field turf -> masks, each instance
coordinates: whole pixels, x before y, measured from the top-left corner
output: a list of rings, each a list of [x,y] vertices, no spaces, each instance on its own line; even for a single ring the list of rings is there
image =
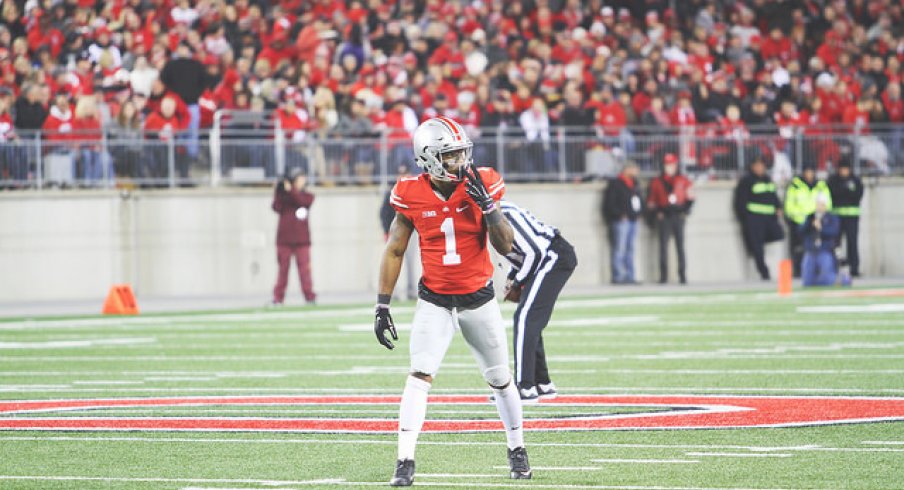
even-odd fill
[[[143,315],[129,318],[100,317],[0,319],[0,408],[0,426],[58,421],[75,430],[0,430],[0,488],[210,489],[365,488],[386,486],[396,458],[395,434],[251,430],[259,425],[273,427],[298,419],[323,419],[354,424],[383,421],[393,427],[407,367],[407,343],[413,303],[401,303],[392,310],[400,329],[400,347],[388,352],[372,337],[372,306],[360,305]],[[682,417],[667,412],[703,410],[692,403],[643,404],[663,395],[702,395],[715,397],[768,396],[793,405],[795,397],[840,396],[843,404],[857,405],[859,397],[879,397],[904,402],[904,289],[808,291],[783,299],[770,292],[702,292],[660,294],[622,290],[609,297],[563,297],[544,336],[551,372],[563,396],[608,395],[638,398],[641,402],[593,404],[547,403],[525,407],[526,420],[622,419],[648,414],[658,420]],[[448,488],[725,489],[904,489],[904,412],[897,421],[784,427],[630,430],[531,430],[525,433],[535,479],[522,483],[508,479],[503,432],[427,432],[419,440],[415,486]],[[496,421],[495,406],[483,401],[489,393],[460,334],[454,340],[430,396],[459,395],[431,402],[427,421]],[[64,410],[49,402],[43,410],[12,412],[10,400],[128,400],[115,406]],[[224,422],[222,430],[159,430],[158,421],[203,420]],[[84,430],[80,423],[108,420],[147,421],[146,430]],[[195,403],[141,404],[141,400],[193,396]],[[801,415],[818,423],[823,415],[818,408]],[[514,307],[507,304],[503,313],[509,321]]]

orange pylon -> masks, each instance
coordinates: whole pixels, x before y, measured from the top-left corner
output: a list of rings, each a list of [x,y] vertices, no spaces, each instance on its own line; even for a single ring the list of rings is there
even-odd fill
[[[781,296],[788,296],[792,294],[793,270],[792,259],[784,259],[779,262],[778,279],[778,294]]]
[[[128,315],[136,315],[140,313],[131,287],[127,284],[119,284],[111,287],[104,303],[102,311],[103,314]]]

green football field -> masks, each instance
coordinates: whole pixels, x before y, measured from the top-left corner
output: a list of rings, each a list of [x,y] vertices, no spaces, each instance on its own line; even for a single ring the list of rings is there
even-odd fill
[[[768,291],[663,293],[623,289],[605,297],[563,297],[544,336],[551,370],[562,397],[525,408],[526,439],[535,478],[529,482],[508,480],[505,440],[487,389],[462,338],[457,336],[435,381],[425,429],[418,446],[416,486],[449,488],[700,489],[904,489],[904,288],[807,291],[784,299]],[[371,305],[220,311],[126,317],[0,319],[0,488],[211,489],[365,488],[386,486],[396,460],[395,421],[407,369],[407,343],[413,303],[393,305],[402,345],[390,353],[373,339]],[[503,313],[509,320],[514,307],[507,303]]]

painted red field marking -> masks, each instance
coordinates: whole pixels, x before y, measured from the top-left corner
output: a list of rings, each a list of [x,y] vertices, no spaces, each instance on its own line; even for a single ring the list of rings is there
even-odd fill
[[[542,402],[549,405],[593,407],[614,406],[638,406],[670,410],[616,415],[593,415],[563,418],[536,418],[524,420],[526,430],[613,430],[783,427],[904,420],[904,398],[850,397],[805,397],[626,395],[573,395]],[[0,402],[0,430],[93,430],[178,431],[261,431],[371,433],[396,432],[397,421],[393,419],[304,418],[214,417],[99,417],[21,418],[29,413],[85,410],[110,408],[260,405],[398,405],[399,396],[276,396],[216,397],[184,397],[10,401]],[[499,420],[428,420],[424,426],[424,432],[480,432],[501,430]],[[486,397],[469,395],[430,396],[430,404],[474,405],[487,403]]]

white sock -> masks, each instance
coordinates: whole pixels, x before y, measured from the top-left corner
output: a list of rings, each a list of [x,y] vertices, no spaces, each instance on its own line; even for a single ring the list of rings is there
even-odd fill
[[[520,396],[513,381],[505,389],[499,390],[494,388],[497,409],[506,429],[507,444],[509,449],[513,449],[524,446],[523,431],[522,426],[523,422],[522,407]]]
[[[427,404],[427,397],[431,384],[424,380],[412,376],[408,376],[401,400],[400,407],[398,442],[398,460],[414,460],[415,449],[418,437],[425,419]]]

